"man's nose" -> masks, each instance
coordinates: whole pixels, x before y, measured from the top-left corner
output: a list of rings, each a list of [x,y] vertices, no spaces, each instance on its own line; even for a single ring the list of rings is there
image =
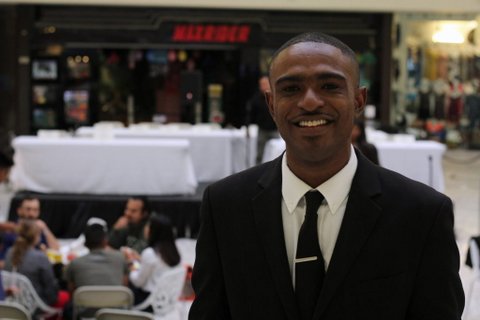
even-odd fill
[[[312,88],[308,88],[305,92],[300,102],[299,103],[299,107],[300,107],[308,111],[313,111],[324,106],[325,102],[321,95]]]

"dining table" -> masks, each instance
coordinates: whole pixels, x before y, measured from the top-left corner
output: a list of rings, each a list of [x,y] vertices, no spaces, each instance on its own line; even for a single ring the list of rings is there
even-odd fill
[[[47,138],[35,136],[18,136],[11,142],[15,151],[14,158],[15,164],[12,170],[10,178],[15,190],[26,190],[43,193],[88,194],[122,194],[161,195],[194,194],[198,185],[190,148],[190,142],[186,139],[163,139],[159,140],[151,139],[96,139],[72,137]]]
[[[248,133],[245,129],[208,129],[208,127],[191,125],[177,127],[165,125],[152,128],[140,127],[105,128],[86,127],[88,126],[78,128],[75,133],[76,137],[91,138],[116,139],[132,139],[136,140],[141,139],[159,140],[166,139],[185,139],[189,141],[193,163],[197,180],[200,182],[211,182],[216,181],[234,173],[244,170],[254,165],[256,156],[256,131],[252,130]]]
[[[402,139],[381,140],[373,142],[378,152],[380,165],[386,168],[397,172],[405,176],[428,185],[438,191],[443,192],[445,188],[444,176],[443,172],[442,161],[446,148],[444,144],[434,141],[421,140],[411,141],[405,141],[402,136]],[[269,140],[266,145],[262,161],[267,162],[282,154],[285,150],[285,143],[283,139],[279,138]]]

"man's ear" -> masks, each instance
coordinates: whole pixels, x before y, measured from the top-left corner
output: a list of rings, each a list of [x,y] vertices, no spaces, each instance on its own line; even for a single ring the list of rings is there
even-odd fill
[[[273,100],[273,96],[271,91],[265,91],[264,96],[265,96],[265,100],[268,107],[270,113],[273,119],[275,119],[274,113]]]
[[[363,112],[364,111],[367,99],[367,91],[366,87],[360,87],[356,89],[355,100],[354,104],[355,112],[356,117],[360,116]]]

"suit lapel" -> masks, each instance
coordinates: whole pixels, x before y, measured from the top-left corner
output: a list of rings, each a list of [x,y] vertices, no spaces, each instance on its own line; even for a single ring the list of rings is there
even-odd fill
[[[252,199],[253,211],[255,222],[272,276],[275,286],[276,292],[280,298],[286,314],[289,319],[293,320],[297,319],[297,310],[286,250],[284,236],[281,212],[281,156],[273,162],[273,168],[264,175],[259,181],[261,189],[257,195]]]
[[[361,155],[357,153],[358,163],[357,171],[352,182],[352,186],[350,191],[345,213],[330,264],[327,272],[322,290],[315,310],[314,319],[319,319],[329,303],[334,294],[348,273],[353,263],[363,247],[381,214],[381,208],[372,200],[373,196],[380,193],[380,186],[374,166],[370,163]]]

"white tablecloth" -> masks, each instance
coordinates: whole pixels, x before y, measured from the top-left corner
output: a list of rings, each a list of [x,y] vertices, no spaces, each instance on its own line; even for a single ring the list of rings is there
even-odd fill
[[[380,142],[374,143],[378,151],[379,161],[381,165],[387,168],[400,173],[410,178],[421,182],[428,185],[443,193],[445,188],[442,162],[442,158],[446,148],[443,144],[433,141],[416,141],[412,143],[404,142]]]
[[[191,152],[197,180],[201,182],[211,182],[225,177],[231,174],[245,169],[253,165],[256,157],[256,135],[252,135],[248,140],[244,130],[225,129],[221,130],[198,130],[193,127],[192,128],[172,129],[167,127],[163,129],[145,129],[115,128],[105,133],[107,138],[140,139],[187,139],[190,143]],[[94,127],[81,127],[76,131],[76,135],[80,137],[94,137],[99,134]]]
[[[432,187],[441,192],[444,192],[444,178],[442,164],[442,158],[446,148],[443,144],[433,141],[417,141],[408,143],[400,142],[388,142],[387,141],[374,143],[378,150],[379,160],[380,164],[384,167],[400,173],[412,179],[419,181]],[[272,139],[267,142],[264,153],[263,162],[269,161],[280,155],[285,149],[285,142],[281,139]]]
[[[134,141],[130,139],[103,140],[74,138],[61,138],[51,139],[23,136],[14,139],[13,144],[15,151],[15,164],[12,170],[11,179],[14,186],[17,190],[29,190],[38,192],[53,193],[121,194],[136,194],[153,195],[176,194],[193,194],[197,186],[188,140],[175,139],[171,140],[164,140],[138,139]]]

